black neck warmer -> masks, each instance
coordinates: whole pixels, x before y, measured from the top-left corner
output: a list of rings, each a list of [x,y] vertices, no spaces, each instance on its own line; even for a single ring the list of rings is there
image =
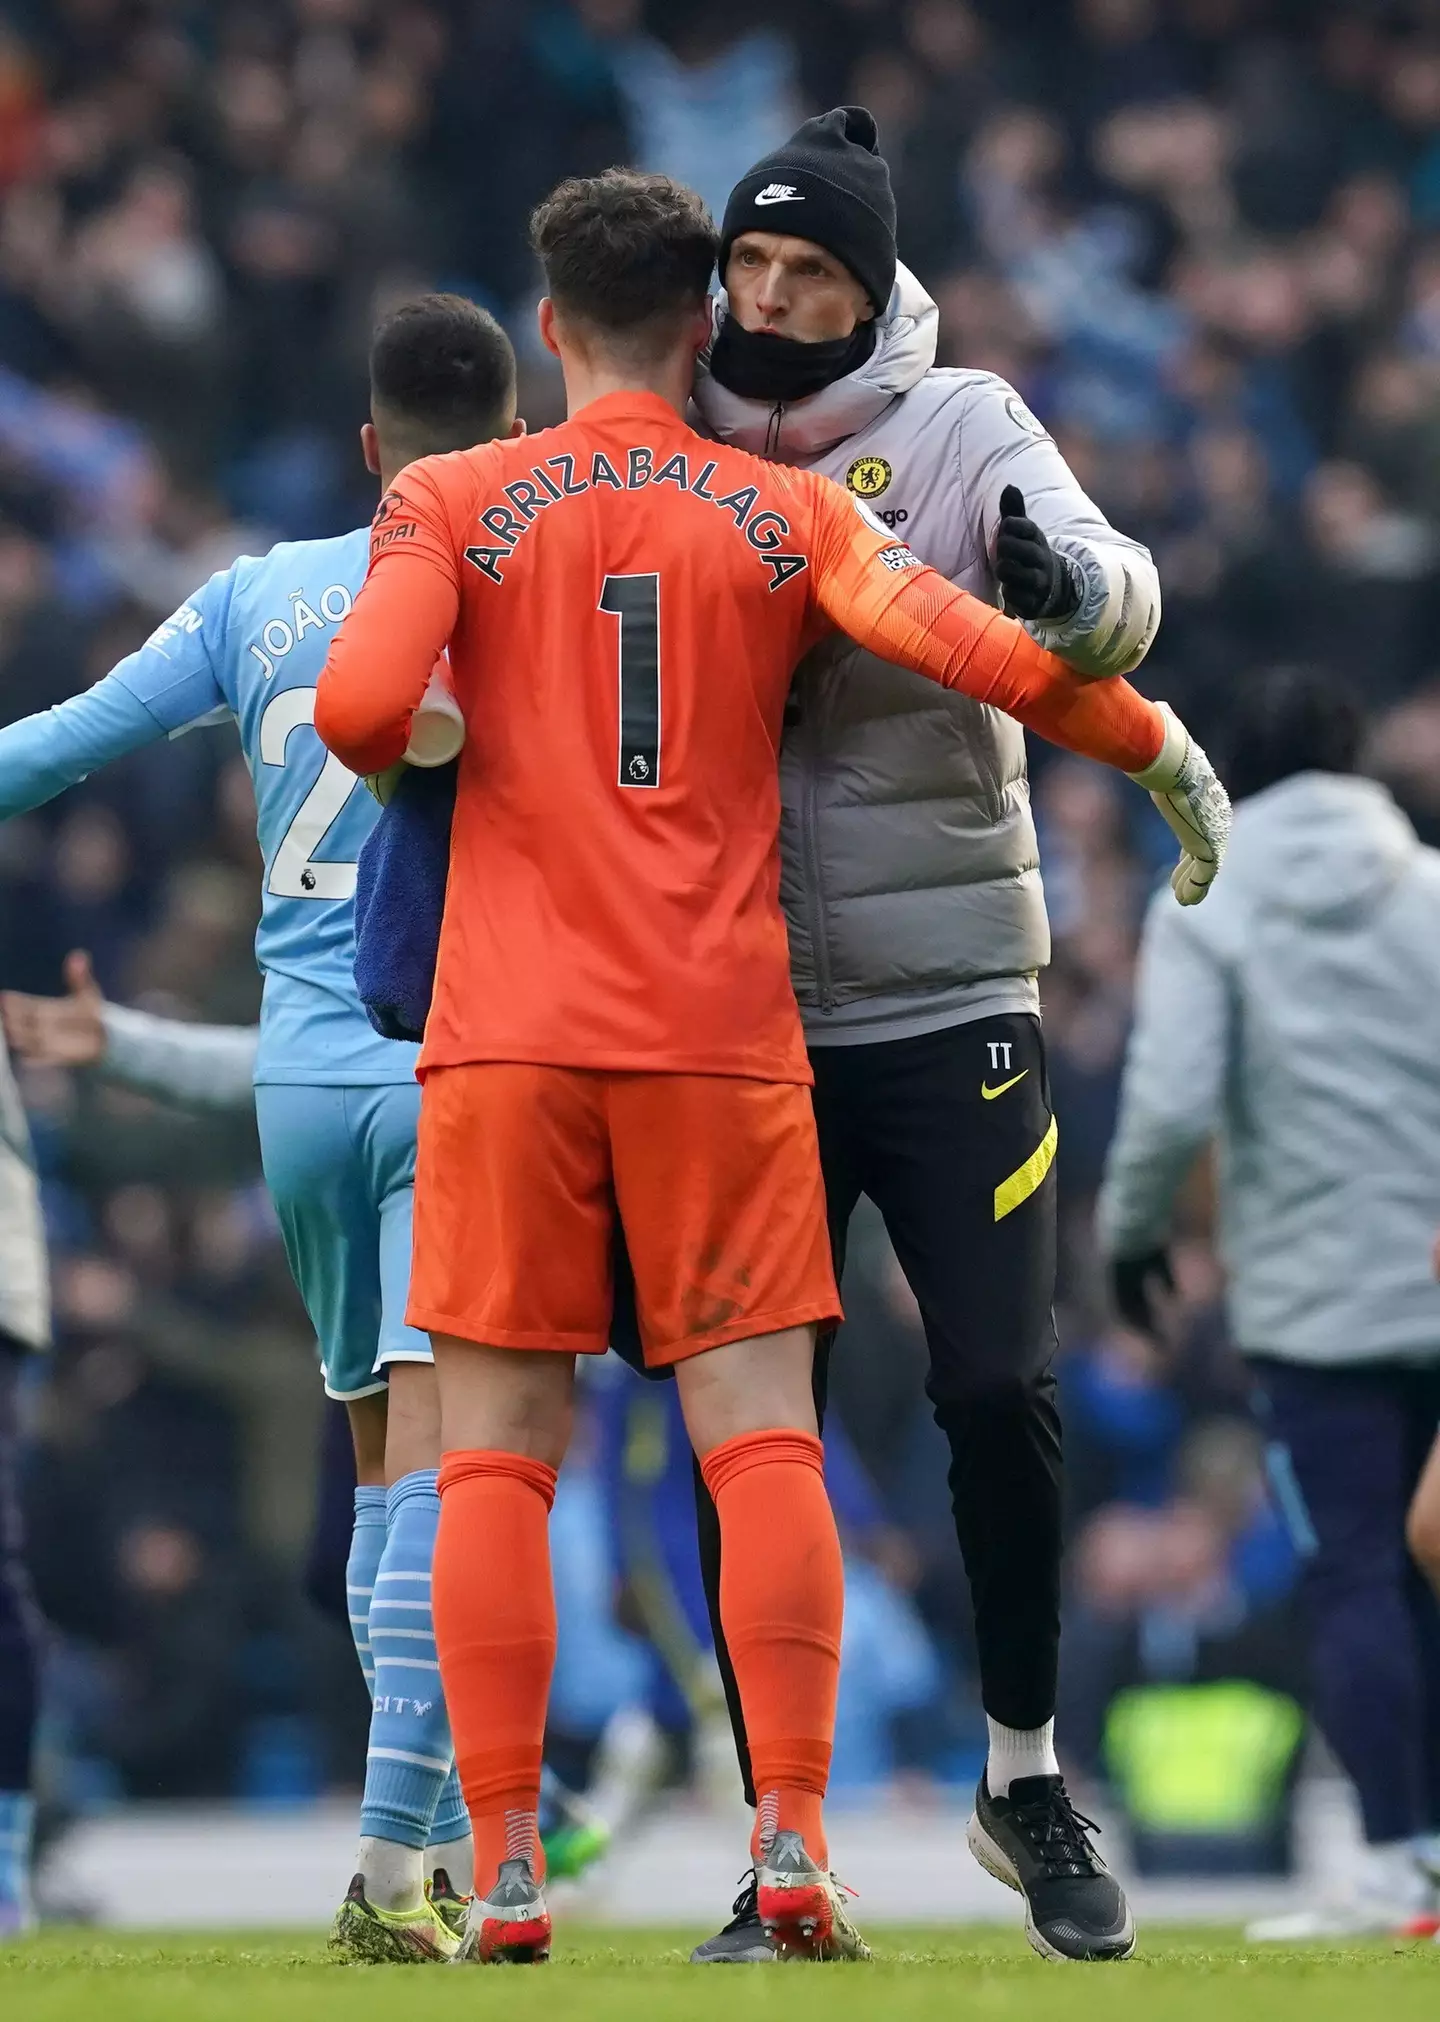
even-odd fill
[[[741,398],[786,405],[815,393],[849,375],[865,363],[875,348],[877,331],[874,319],[860,323],[849,338],[820,342],[802,342],[770,332],[748,332],[733,314],[727,314],[710,353],[709,370],[719,385]]]

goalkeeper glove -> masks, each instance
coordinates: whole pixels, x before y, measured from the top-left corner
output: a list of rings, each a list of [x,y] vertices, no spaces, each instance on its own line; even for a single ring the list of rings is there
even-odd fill
[[[1160,753],[1150,766],[1128,776],[1147,791],[1181,845],[1181,858],[1171,877],[1172,890],[1181,905],[1195,905],[1204,898],[1223,861],[1230,833],[1231,815],[1230,800],[1201,746],[1196,742],[1167,703],[1159,704],[1165,723],[1165,736]]]
[[[1025,500],[1019,489],[1012,485],[1002,491],[996,545],[995,575],[1003,591],[1006,611],[1025,622],[1056,623],[1072,615],[1081,601],[1082,585],[1077,568],[1066,558],[1055,553],[1041,528],[1025,515]]]
[[[406,760],[401,759],[379,773],[364,776],[363,783],[382,808],[387,806],[407,768]]]

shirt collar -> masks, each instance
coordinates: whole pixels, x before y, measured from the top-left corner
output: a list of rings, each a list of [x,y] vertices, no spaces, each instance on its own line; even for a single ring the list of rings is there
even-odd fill
[[[589,402],[569,418],[576,423],[628,420],[662,421],[678,427],[686,427],[685,423],[670,403],[657,394],[639,389],[615,391]]]

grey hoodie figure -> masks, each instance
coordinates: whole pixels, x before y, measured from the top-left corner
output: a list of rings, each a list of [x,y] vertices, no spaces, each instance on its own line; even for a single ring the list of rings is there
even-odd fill
[[[990,1752],[969,1833],[978,1860],[1023,1895],[1030,1942],[1049,1956],[1088,1960],[1129,1956],[1135,1938],[1128,1907],[1067,1798],[1053,1748],[1061,1550],[1061,1441],[1054,1391],[1055,1143],[1036,982],[1050,947],[1020,726],[835,640],[820,645],[798,673],[783,753],[782,883],[795,984],[815,1068],[815,1104],[837,1260],[860,1195],[878,1207],[922,1313],[930,1354],[929,1398],[951,1447],[953,1512],[971,1589]],[[839,479],[953,582],[1021,617],[1036,638],[1094,677],[1127,673],[1144,657],[1160,619],[1158,580],[1147,550],[1111,529],[1016,391],[991,373],[936,368],[937,306],[896,260],[894,199],[870,114],[845,107],[810,122],[736,186],[723,221],[716,333],[696,387],[701,424],[720,439]],[[761,1961],[770,1954],[744,1890],[731,1925],[694,1954],[699,1963]],[[700,1496],[701,1552],[717,1625],[718,1535]]]
[[[1157,904],[1146,925],[1119,1120],[1098,1212],[1119,1309],[1137,1326],[1156,1332],[1175,1198],[1202,1148],[1214,1140],[1219,1245],[1232,1335],[1252,1374],[1274,1489],[1300,1551],[1314,1719],[1357,1789],[1367,1846],[1323,1901],[1251,1927],[1249,1937],[1286,1941],[1398,1930],[1440,1908],[1440,1608],[1405,1548],[1405,1514],[1440,1421],[1440,1291],[1431,1264],[1440,1215],[1440,853],[1425,847],[1383,786],[1355,774],[1362,729],[1357,703],[1317,674],[1284,669],[1249,682],[1233,704],[1229,774],[1238,804],[1225,879],[1202,918]]]

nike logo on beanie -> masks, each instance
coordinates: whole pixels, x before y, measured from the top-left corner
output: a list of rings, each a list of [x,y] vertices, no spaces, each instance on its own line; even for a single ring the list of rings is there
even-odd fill
[[[757,207],[789,202],[800,202],[804,200],[794,186],[772,183],[755,195],[754,202]]]

